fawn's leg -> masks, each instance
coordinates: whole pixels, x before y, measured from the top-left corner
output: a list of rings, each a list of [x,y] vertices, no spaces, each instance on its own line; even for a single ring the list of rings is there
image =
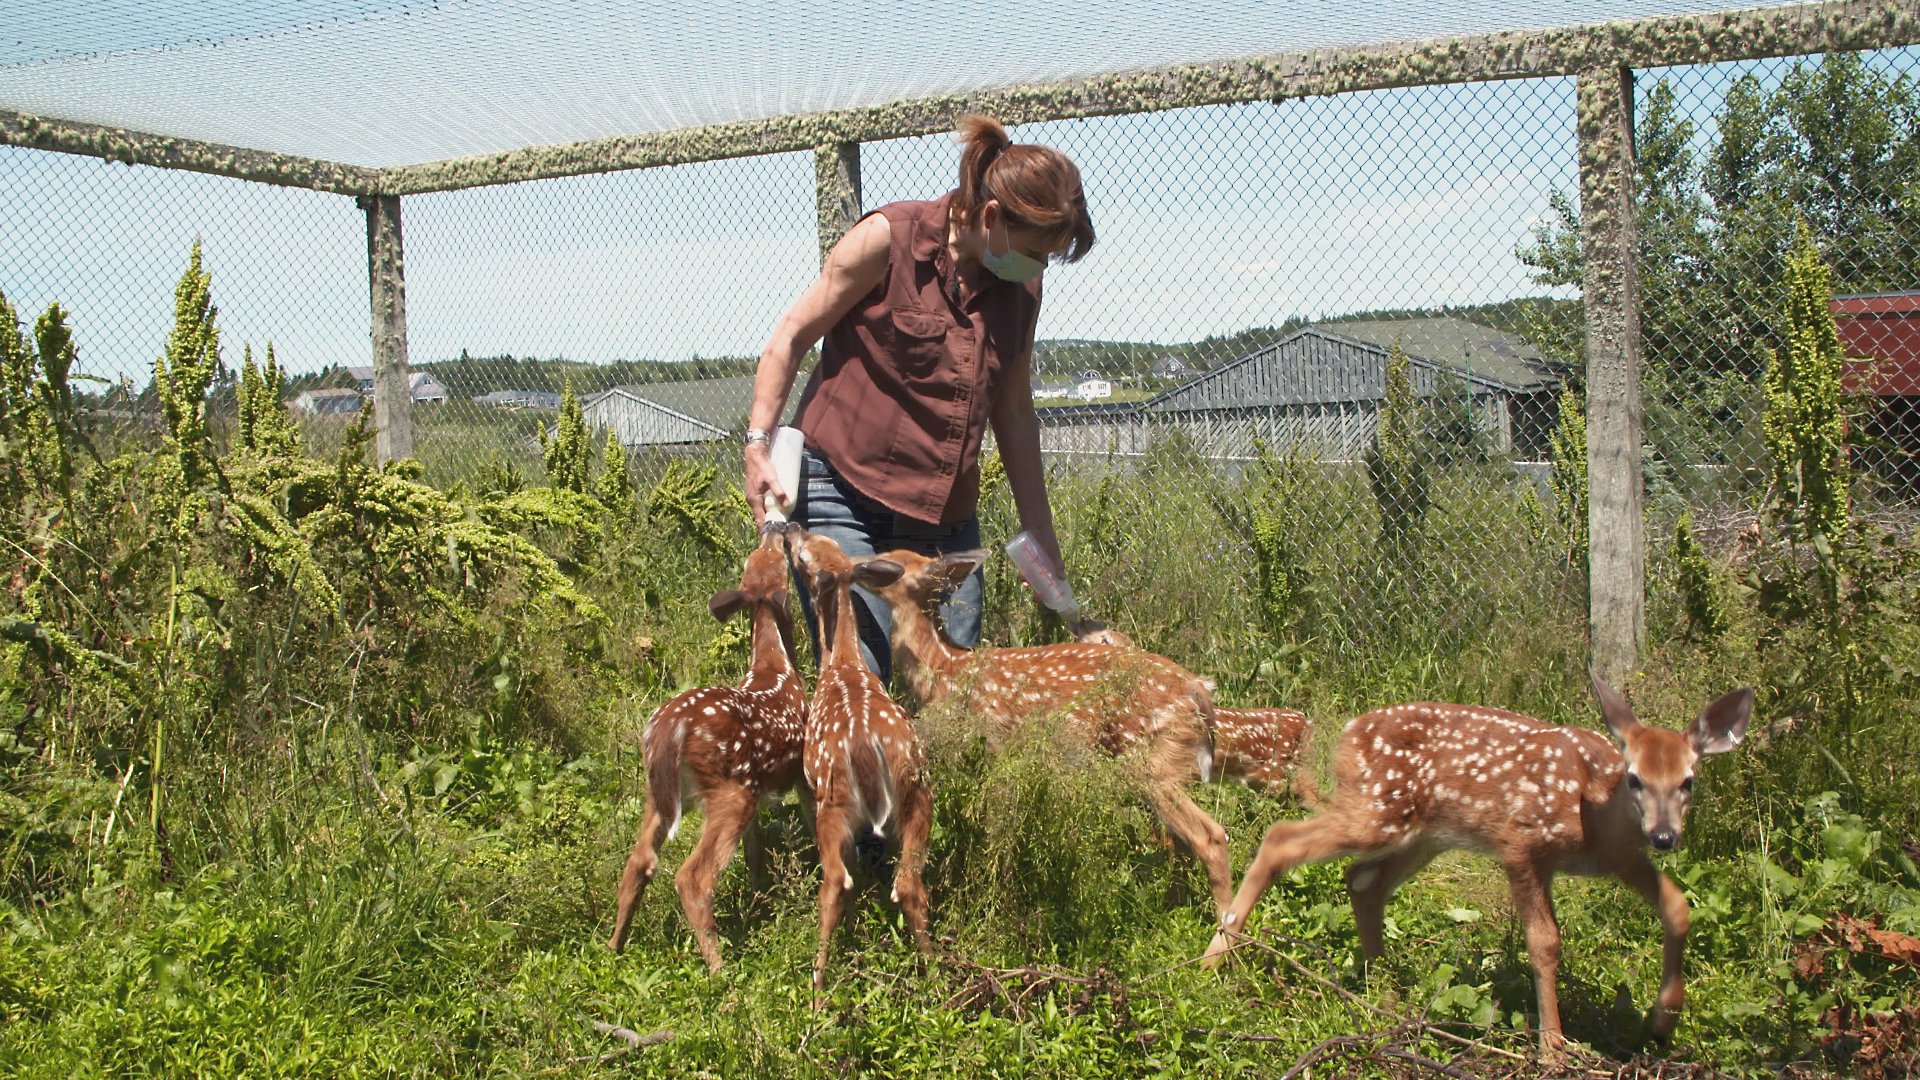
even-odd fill
[[[1184,906],[1188,900],[1188,877],[1197,857],[1193,848],[1184,840],[1163,826],[1158,826],[1156,831],[1169,854],[1169,865],[1170,878],[1166,894],[1166,904],[1170,907]]]
[[[1192,800],[1180,785],[1155,782],[1149,785],[1148,800],[1175,840],[1188,846],[1206,869],[1217,917],[1227,910],[1233,896],[1228,838],[1224,829]]]
[[[845,859],[850,840],[847,808],[836,801],[817,804],[815,814],[816,837],[822,872],[822,881],[819,893],[820,915],[818,948],[813,979],[816,1007],[824,1004],[824,972],[832,936],[843,911],[847,891],[852,887],[852,878]]]
[[[1164,731],[1156,740],[1148,766],[1149,774],[1144,795],[1168,831],[1179,855],[1178,845],[1184,844],[1206,869],[1217,917],[1225,912],[1232,899],[1232,887],[1230,850],[1226,831],[1188,796],[1186,785],[1195,775],[1195,759],[1206,735],[1197,727],[1173,726]],[[1184,878],[1177,878],[1178,885],[1184,886]]]
[[[1561,951],[1561,936],[1551,897],[1551,873],[1526,860],[1507,862],[1506,868],[1516,914],[1523,924],[1530,962],[1535,972],[1542,1057],[1550,1062],[1561,1058],[1566,1040],[1562,1033],[1557,1002],[1557,974]]]
[[[676,875],[675,884],[685,913],[701,952],[711,970],[717,972],[722,966],[712,902],[716,882],[755,816],[758,800],[744,787],[730,786],[710,789],[704,796],[704,821],[701,835],[693,850]]]
[[[1364,957],[1370,961],[1377,959],[1384,953],[1383,923],[1385,906],[1395,890],[1432,860],[1436,852],[1423,845],[1417,844],[1404,850],[1369,859],[1355,861],[1347,870],[1345,876]]]
[[[899,843],[892,897],[901,905],[918,947],[924,954],[935,951],[928,929],[928,898],[921,876],[931,824],[931,796],[927,787],[916,779],[897,786],[900,802],[898,817]]]
[[[1228,933],[1243,931],[1249,915],[1277,876],[1303,863],[1323,861],[1345,853],[1364,851],[1379,835],[1371,823],[1336,811],[1303,821],[1281,820],[1269,829],[1220,923],[1222,929],[1214,937],[1207,950],[1203,967],[1214,968],[1232,945]]]
[[[1643,855],[1618,875],[1653,905],[1661,920],[1663,929],[1663,967],[1661,984],[1652,1017],[1652,1034],[1663,1043],[1669,1039],[1684,1005],[1685,993],[1682,963],[1690,916],[1687,902],[1682,891]]]
[[[767,878],[767,863],[764,827],[758,809],[757,798],[743,838],[743,851],[748,870],[751,888],[756,894],[765,893]]]
[[[648,800],[633,848],[625,864],[618,895],[615,927],[608,946],[617,953],[623,952],[633,916],[642,893],[658,869],[658,852],[665,840],[668,823],[656,813],[653,803]]]

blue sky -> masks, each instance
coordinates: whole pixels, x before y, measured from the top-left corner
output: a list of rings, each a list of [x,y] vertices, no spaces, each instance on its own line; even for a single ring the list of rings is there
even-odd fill
[[[1286,320],[1377,308],[1473,303],[1539,293],[1512,252],[1546,211],[1550,191],[1576,188],[1572,80],[1554,79],[1415,89],[1028,126],[1014,136],[1058,146],[1081,164],[1101,240],[1086,261],[1048,271],[1041,337],[1181,342]],[[417,362],[496,353],[599,361],[756,354],[774,320],[815,273],[811,154],[783,155],[412,197],[404,201],[411,356]],[[171,323],[171,293],[195,236],[204,242],[229,363],[270,341],[291,370],[367,361],[364,217],[350,198],[0,147],[0,287],[28,318],[54,300],[72,310],[83,371],[143,381]],[[958,153],[948,136],[870,144],[862,150],[866,204],[939,194],[951,185]],[[1725,68],[1680,72],[1686,106],[1707,120],[1729,75]]]

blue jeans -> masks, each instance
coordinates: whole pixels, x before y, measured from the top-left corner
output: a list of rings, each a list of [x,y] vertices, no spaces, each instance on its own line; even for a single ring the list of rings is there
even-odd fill
[[[978,517],[950,525],[933,525],[900,515],[856,490],[809,448],[802,459],[802,479],[792,519],[809,530],[834,539],[856,563],[902,547],[930,556],[977,549],[981,543]],[[886,684],[891,676],[890,613],[884,601],[857,584],[852,591],[861,652],[865,664]],[[938,615],[950,641],[970,649],[979,641],[984,583],[983,573],[976,568],[943,602]],[[818,663],[830,644],[822,641],[807,586],[795,578]]]

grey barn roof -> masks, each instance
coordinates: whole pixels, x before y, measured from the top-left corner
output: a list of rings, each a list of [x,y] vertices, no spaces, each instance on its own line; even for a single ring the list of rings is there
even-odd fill
[[[1383,395],[1384,359],[1397,343],[1415,369],[1456,374],[1478,391],[1526,395],[1551,391],[1560,382],[1554,371],[1557,363],[1514,335],[1454,317],[1313,324],[1146,401],[1145,410],[1160,413],[1207,409],[1295,405],[1316,402],[1376,400]],[[1275,362],[1316,345],[1329,350],[1323,363],[1279,365]],[[1354,356],[1375,356],[1383,362],[1352,366]],[[1415,381],[1431,387],[1431,375]]]
[[[751,403],[754,375],[711,379],[624,385],[583,398],[582,407],[588,408],[611,395],[622,395],[681,416],[720,435],[732,433],[746,418]],[[797,390],[790,395],[781,423],[790,421],[800,396]]]

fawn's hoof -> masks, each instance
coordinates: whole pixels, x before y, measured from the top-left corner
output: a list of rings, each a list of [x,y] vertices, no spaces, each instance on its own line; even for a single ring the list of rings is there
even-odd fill
[[[1224,932],[1219,932],[1214,936],[1207,949],[1199,966],[1206,970],[1214,970],[1218,968],[1231,950],[1232,944]]]

